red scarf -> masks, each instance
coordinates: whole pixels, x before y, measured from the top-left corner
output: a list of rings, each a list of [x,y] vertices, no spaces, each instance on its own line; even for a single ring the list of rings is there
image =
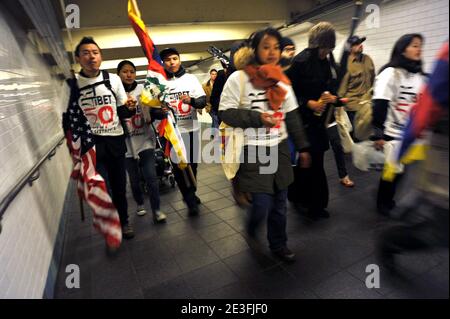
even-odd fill
[[[262,89],[267,91],[266,95],[269,101],[270,106],[274,111],[278,111],[282,104],[284,100],[287,93],[283,88],[277,85],[280,81],[286,84],[290,85],[292,83],[290,81],[284,73],[281,67],[277,65],[276,66],[267,64],[262,66],[250,65],[246,66],[244,70],[248,75],[253,86],[258,89]]]

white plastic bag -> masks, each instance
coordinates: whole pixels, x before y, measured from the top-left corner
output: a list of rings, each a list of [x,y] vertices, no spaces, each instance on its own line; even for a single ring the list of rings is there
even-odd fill
[[[362,171],[368,171],[372,170],[377,171],[382,171],[383,169],[386,157],[385,155],[386,147],[388,148],[390,147],[389,143],[385,143],[385,151],[379,151],[374,148],[374,141],[364,141],[362,142],[353,144],[352,153],[352,157],[353,163],[355,167]]]

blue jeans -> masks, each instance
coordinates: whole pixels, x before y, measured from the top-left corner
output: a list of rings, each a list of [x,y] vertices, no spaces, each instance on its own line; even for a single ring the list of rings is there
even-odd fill
[[[287,241],[286,227],[287,221],[286,212],[287,214],[287,190],[277,191],[273,194],[261,193],[252,193],[252,206],[250,209],[250,218],[248,226],[250,232],[255,230],[255,229],[263,220],[267,216],[267,236],[269,243],[270,250],[275,250],[286,247]]]
[[[139,160],[132,158],[126,158],[126,167],[130,180],[132,193],[135,200],[138,205],[144,205],[144,200],[142,190],[140,184],[140,172],[142,172],[145,181],[148,187],[151,207],[153,212],[160,211],[160,205],[159,186],[155,166],[155,155],[153,149],[148,149],[139,153]]]

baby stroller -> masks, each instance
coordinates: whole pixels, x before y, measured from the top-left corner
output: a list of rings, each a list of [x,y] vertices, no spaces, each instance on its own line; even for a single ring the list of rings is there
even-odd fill
[[[173,167],[171,162],[169,158],[165,154],[164,149],[165,151],[165,144],[166,142],[164,138],[160,138],[158,133],[153,123],[151,125],[153,130],[155,134],[156,141],[155,154],[155,165],[157,176],[159,177],[161,186],[164,185],[164,181],[167,180],[173,189],[175,186],[175,178],[173,172]]]

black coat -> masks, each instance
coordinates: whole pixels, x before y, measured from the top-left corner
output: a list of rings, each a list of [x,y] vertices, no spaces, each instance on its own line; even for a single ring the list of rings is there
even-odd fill
[[[291,67],[285,72],[292,82],[292,86],[299,104],[299,110],[307,136],[311,146],[311,151],[316,152],[323,152],[329,149],[329,141],[326,128],[326,118],[331,106],[328,106],[326,111],[320,116],[316,116],[312,110],[307,105],[308,100],[318,100],[323,92],[328,91],[335,95],[337,90],[337,85],[334,79],[330,62],[328,59],[320,60],[318,54],[318,49],[308,49],[304,50],[295,57]]]

